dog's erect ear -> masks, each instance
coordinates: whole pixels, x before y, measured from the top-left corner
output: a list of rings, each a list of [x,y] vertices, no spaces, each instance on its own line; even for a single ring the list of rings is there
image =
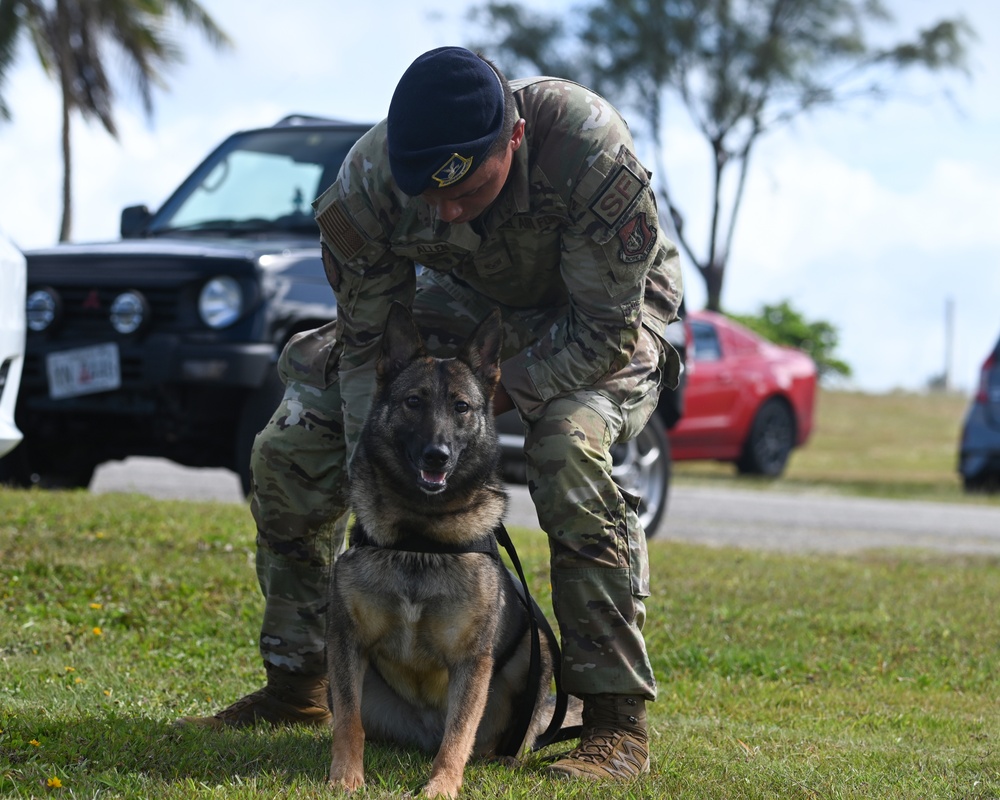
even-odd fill
[[[474,372],[484,385],[489,393],[493,393],[500,378],[500,358],[503,336],[500,310],[494,308],[488,316],[480,322],[464,346],[464,356],[467,363],[472,367]]]
[[[400,302],[393,302],[390,307],[382,339],[380,352],[376,364],[376,374],[379,381],[386,382],[399,373],[412,359],[426,355],[426,350],[422,339],[409,310]]]

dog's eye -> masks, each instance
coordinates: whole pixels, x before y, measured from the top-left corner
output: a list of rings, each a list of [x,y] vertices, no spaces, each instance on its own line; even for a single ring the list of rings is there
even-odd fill
[[[456,401],[454,405],[455,411],[460,414],[464,414],[469,411],[470,407],[468,403],[464,401]]]
[[[421,398],[417,395],[411,395],[406,398],[404,402],[407,407],[412,409],[419,408],[421,404]]]

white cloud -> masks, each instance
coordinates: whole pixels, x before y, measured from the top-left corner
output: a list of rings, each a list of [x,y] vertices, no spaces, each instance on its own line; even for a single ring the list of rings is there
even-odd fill
[[[870,389],[921,388],[928,378],[945,370],[945,305],[954,302],[956,324],[953,379],[967,389],[973,382],[981,355],[1000,331],[1000,271],[995,267],[1000,249],[1000,218],[994,198],[1000,197],[1000,171],[976,162],[948,159],[933,164],[915,188],[906,192],[882,184],[876,174],[850,164],[844,155],[811,146],[777,142],[750,184],[725,297],[727,307],[744,312],[787,297],[808,316],[833,321],[841,332],[841,355],[855,367],[857,383]]]

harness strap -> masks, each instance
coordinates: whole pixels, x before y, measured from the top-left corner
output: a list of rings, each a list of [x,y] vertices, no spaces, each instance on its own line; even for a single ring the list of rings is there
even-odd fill
[[[532,634],[529,667],[529,686],[538,687],[542,679],[541,667],[539,626],[547,633],[553,663],[556,688],[556,703],[550,723],[538,738],[532,749],[536,751],[551,744],[580,736],[580,726],[563,726],[569,698],[561,687],[560,673],[561,657],[557,639],[544,614],[530,593],[525,576],[514,545],[504,525],[500,523],[494,531],[495,538],[505,549],[522,584]],[[499,755],[516,757],[526,736],[534,710],[534,702],[521,704],[514,726],[499,748]]]
[[[408,532],[391,545],[382,545],[374,541],[360,523],[356,522],[351,528],[350,547],[363,547],[367,546],[399,551],[432,554],[455,555],[470,553],[482,553],[492,556],[496,561],[500,561],[500,556],[495,535],[488,534],[463,544],[449,544],[435,540],[413,531]]]

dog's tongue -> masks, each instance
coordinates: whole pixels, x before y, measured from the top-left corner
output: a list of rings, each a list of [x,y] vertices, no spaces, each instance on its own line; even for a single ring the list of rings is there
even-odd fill
[[[446,480],[446,474],[439,472],[433,472],[425,470],[421,470],[421,478],[426,482],[430,484],[444,484]]]

